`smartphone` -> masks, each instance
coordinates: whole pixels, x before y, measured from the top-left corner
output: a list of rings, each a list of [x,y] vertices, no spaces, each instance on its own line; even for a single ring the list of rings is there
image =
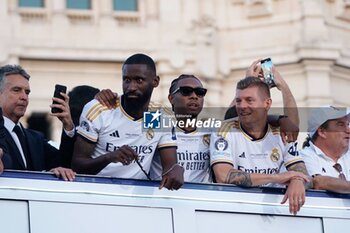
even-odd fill
[[[261,61],[261,67],[263,71],[264,80],[267,85],[271,88],[276,86],[274,81],[274,77],[272,72],[272,68],[273,64],[271,58],[266,58]]]
[[[59,93],[63,92],[61,93],[66,93],[67,89],[67,87],[62,85],[56,84],[55,87],[55,89],[53,97],[59,98],[63,100],[64,100],[64,97]],[[57,108],[52,108],[51,111],[53,113],[61,113],[62,111],[61,109]],[[53,104],[57,104],[57,102],[55,101],[53,101]]]

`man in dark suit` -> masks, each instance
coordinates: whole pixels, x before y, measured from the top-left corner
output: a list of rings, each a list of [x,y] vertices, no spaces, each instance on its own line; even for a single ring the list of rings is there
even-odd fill
[[[3,172],[4,168],[3,161],[2,163],[3,151],[1,147],[0,149],[0,174]]]
[[[0,68],[0,105],[2,109],[5,129],[5,138],[2,139],[2,144],[4,144],[5,150],[8,154],[10,158],[10,162],[4,164],[5,169],[27,170],[34,171],[50,171],[61,177],[65,180],[73,180],[75,177],[73,170],[61,167],[63,158],[59,150],[49,144],[42,134],[33,130],[25,129],[19,121],[22,116],[24,116],[29,100],[28,96],[30,92],[29,79],[30,77],[24,69],[16,65],[7,65]],[[68,131],[74,127],[71,118],[69,110],[66,109],[61,113],[52,114],[59,118],[63,124],[64,129]],[[58,103],[52,107],[68,108],[68,97],[66,96],[65,100],[55,99]]]
[[[4,121],[2,115],[2,110],[0,107],[0,114],[1,112],[0,121],[0,175],[3,172],[4,168],[3,158],[4,156],[4,152],[2,148],[4,147],[3,143],[2,143],[5,136],[4,127]]]
[[[10,157],[8,153],[7,152],[7,147],[5,143],[6,134],[6,130],[4,126],[4,121],[2,112],[2,108],[0,106],[0,175],[3,171],[5,166],[6,167],[10,167],[12,166],[12,162]]]

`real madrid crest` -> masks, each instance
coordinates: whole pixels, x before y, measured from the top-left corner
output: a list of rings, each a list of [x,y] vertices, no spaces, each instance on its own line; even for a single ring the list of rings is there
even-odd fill
[[[146,137],[148,140],[152,140],[154,137],[154,131],[150,128],[149,128],[146,133]]]
[[[277,162],[280,158],[280,156],[279,152],[277,148],[273,148],[272,151],[271,155],[270,153],[270,158],[273,162]]]
[[[203,143],[205,146],[209,146],[210,142],[210,136],[211,135],[207,134],[205,135],[204,135],[202,139]]]

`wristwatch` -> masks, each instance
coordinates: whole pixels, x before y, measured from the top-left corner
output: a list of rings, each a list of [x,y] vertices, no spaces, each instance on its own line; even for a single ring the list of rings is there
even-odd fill
[[[279,115],[278,119],[278,123],[281,119],[285,118],[289,118],[288,117],[287,115]]]

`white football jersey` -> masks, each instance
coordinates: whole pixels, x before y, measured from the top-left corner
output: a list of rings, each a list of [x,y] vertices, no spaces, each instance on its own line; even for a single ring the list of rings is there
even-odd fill
[[[229,120],[223,125],[219,131],[211,135],[211,143],[210,148],[211,156],[211,165],[222,162],[232,164],[234,168],[250,173],[255,173],[270,174],[279,173],[282,165],[283,165],[287,168],[291,165],[303,161],[299,155],[298,157],[297,142],[284,145],[279,132],[278,128],[274,128],[268,125],[268,130],[264,137],[258,140],[254,140],[241,128],[238,120]]]
[[[86,104],[80,118],[80,124],[77,128],[77,133],[87,140],[97,144],[91,157],[95,158],[99,156],[116,150],[123,145],[128,145],[135,150],[139,157],[139,161],[146,172],[149,172],[154,153],[157,148],[172,147],[176,147],[176,136],[170,132],[156,131],[152,129],[143,129],[143,119],[135,120],[125,112],[120,103],[120,99],[118,99],[116,108],[110,110],[106,107],[100,104],[97,100],[93,100]],[[120,163],[111,163],[99,172],[98,175],[126,178],[146,179],[145,175],[135,161],[126,167]],[[159,109],[159,107],[150,102],[149,109],[151,111],[156,108]]]
[[[208,183],[210,180],[210,160],[209,145],[210,135],[206,132],[202,132],[196,131],[189,133],[184,132],[183,130],[177,127],[176,129],[177,147],[177,158],[178,164],[184,168],[184,181],[189,182]],[[150,174],[152,179],[159,180],[162,178],[162,168],[159,153],[155,154],[151,167]]]

